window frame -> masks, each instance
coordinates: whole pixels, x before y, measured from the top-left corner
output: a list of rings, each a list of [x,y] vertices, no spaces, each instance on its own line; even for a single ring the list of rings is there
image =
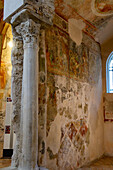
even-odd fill
[[[107,93],[113,93],[113,92],[110,92],[110,81],[109,68],[110,63],[113,58],[113,50],[108,57],[106,63],[106,89]]]

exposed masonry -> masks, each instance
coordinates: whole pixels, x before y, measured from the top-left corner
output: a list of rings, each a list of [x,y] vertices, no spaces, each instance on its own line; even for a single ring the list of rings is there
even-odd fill
[[[62,169],[66,170],[75,169],[80,167],[88,162],[95,157],[95,154],[97,154],[92,145],[92,140],[96,145],[96,137],[102,133],[100,123],[102,120],[102,103],[101,98],[102,92],[101,61],[100,48],[99,44],[85,34],[83,34],[83,40],[80,46],[76,46],[76,44],[62,31],[58,29],[54,26],[46,31],[46,47],[47,69],[47,93],[44,93],[45,86],[41,86],[43,90],[43,95],[42,99],[45,99],[47,95],[47,109],[46,142],[40,142],[43,140],[39,138],[39,143],[42,144],[42,150],[40,150],[40,154],[43,158],[44,153],[47,152],[46,160],[47,168],[53,170]],[[102,143],[100,141],[96,148],[101,148],[99,154],[103,154],[103,148],[101,147]],[[39,126],[43,128],[42,123],[45,118],[39,117]],[[44,115],[46,110],[42,108],[38,115]],[[41,64],[41,68],[43,71],[45,67],[42,60]],[[41,156],[39,160],[40,165],[43,165]],[[42,78],[40,79],[44,81],[44,74],[40,74]],[[93,151],[94,154],[90,157],[90,151]],[[94,130],[95,134],[93,135]],[[83,70],[81,73],[81,69]],[[91,122],[91,124],[88,123]]]
[[[38,142],[39,141],[38,145],[39,149],[39,158],[38,156],[39,165],[44,166],[42,167],[46,167],[46,128],[47,122],[46,124],[47,118],[47,94],[46,96],[47,92],[47,65],[46,56],[45,39],[45,30],[42,29],[40,35],[40,40],[39,47],[40,45],[39,56],[39,116],[38,114],[39,118],[39,123],[38,128],[39,128],[38,132],[39,134],[39,138]]]
[[[33,169],[37,164],[37,150],[38,152],[38,164],[41,166],[45,166],[51,170],[68,170],[75,169],[80,167],[89,161],[94,159],[103,154],[102,142],[101,138],[97,138],[102,134],[102,127],[101,123],[102,119],[102,106],[101,100],[102,90],[101,63],[100,46],[95,41],[85,34],[84,33],[82,42],[79,46],[70,38],[68,34],[63,31],[67,24],[63,19],[59,24],[60,29],[55,26],[52,26],[48,28],[41,27],[40,41],[38,36],[40,32],[39,31],[40,24],[37,25],[33,20],[26,18],[27,22],[23,22],[23,18],[24,13],[28,17],[28,11],[32,10],[33,16],[37,16],[34,14],[39,14],[40,10],[33,8],[33,4],[29,5],[24,7],[28,10],[23,10],[12,18],[11,22],[17,25],[16,20],[20,22],[16,29],[19,34],[21,34],[24,44],[24,63],[25,65],[23,86],[24,94],[22,94],[22,111],[20,110],[21,98],[21,93],[19,95],[19,99],[17,102],[17,96],[19,92],[17,88],[18,86],[21,92],[22,75],[22,57],[20,60],[18,56],[23,56],[22,41],[21,43],[17,43],[20,40],[16,40],[17,46],[15,48],[12,54],[13,60],[12,59],[13,68],[12,85],[14,86],[12,95],[14,108],[13,115],[13,121],[15,126],[17,137],[17,144],[14,153],[12,164],[13,166],[17,166],[20,164],[24,169],[24,164]],[[54,1],[48,1],[49,3],[42,3],[44,6],[42,10],[43,16],[39,19],[43,21],[48,18],[48,22],[50,23],[53,16],[54,6],[51,9],[49,4]],[[39,48],[39,72],[37,72],[36,58],[37,58],[38,46]],[[36,150],[36,134],[39,129],[39,146]],[[39,117],[39,121],[38,130],[36,125],[37,117]],[[21,68],[19,75],[18,73],[18,66],[20,62]],[[39,96],[39,106],[37,109],[36,102]],[[37,78],[39,78],[39,91],[37,87]],[[22,126],[21,133],[16,130],[20,128],[20,124]],[[39,115],[37,116],[36,110],[39,110]],[[26,80],[30,86],[28,86],[24,81]],[[17,81],[15,74],[19,76]],[[36,99],[37,92],[39,92],[39,95]],[[58,24],[57,19],[61,19],[56,18],[57,26]],[[17,57],[15,61],[13,57]],[[22,118],[20,121],[20,114]],[[37,41],[39,46],[36,45]],[[24,132],[23,136],[20,135]],[[94,147],[94,146],[96,146],[96,151]],[[22,149],[22,155],[20,148]],[[45,31],[41,29],[45,29]],[[22,144],[23,139],[23,146]]]
[[[21,37],[16,37],[14,33],[13,35],[14,47],[13,47],[11,59],[12,63],[12,86],[12,102],[13,106],[12,121],[15,133],[16,133],[16,142],[12,159],[12,166],[14,167],[18,167],[19,163],[19,159],[22,151],[21,144],[21,139],[22,137],[20,133],[21,133],[20,128],[22,128],[21,119],[21,103],[22,87],[23,69],[23,44],[22,39],[19,38]]]
[[[38,68],[38,61],[39,41],[40,27],[43,27],[44,30],[46,26],[51,25],[53,21],[54,7],[54,0],[42,1],[35,1],[27,0],[23,2],[23,6],[20,7],[19,11],[15,15],[15,13],[11,16],[7,17],[7,21],[11,23],[13,28],[16,32],[14,39],[16,39],[16,44],[20,35],[23,45],[21,41],[22,46],[21,51],[23,53],[20,53],[20,49],[16,45],[12,53],[12,63],[13,67],[12,76],[12,88],[13,110],[13,123],[15,127],[15,131],[17,136],[17,141],[12,160],[12,167],[20,167],[24,169],[29,167],[29,170],[32,166],[32,169],[38,168],[37,162],[38,156],[38,129],[37,125],[38,121],[38,117],[37,113],[38,107],[37,103],[38,97],[38,75],[40,75],[39,80],[41,85],[45,84],[44,86],[46,87],[46,62],[45,63],[45,70],[40,70],[40,74]],[[47,114],[46,107],[46,97],[45,99],[45,105],[43,102],[43,106],[45,110],[43,123],[42,127],[43,131],[42,132],[42,136],[43,140],[39,144],[39,149],[42,144],[42,148],[46,147],[46,112]],[[19,70],[22,73],[18,74],[18,64],[22,64],[19,58],[13,59],[16,55],[20,57],[21,54],[23,58],[23,54],[24,52],[24,57],[22,70]],[[45,153],[42,159],[43,166],[46,166],[46,151],[42,150],[41,149],[41,153]],[[45,54],[40,57],[45,59]],[[44,34],[42,32],[42,39],[44,38]],[[39,45],[43,46],[45,42]],[[19,99],[17,102],[17,95],[18,95]],[[18,91],[18,87],[20,87],[20,91]],[[42,103],[39,104],[42,106]],[[18,80],[16,79],[18,76]],[[46,94],[46,88],[45,89]],[[22,80],[23,77],[23,82]],[[21,129],[19,130],[16,129]]]

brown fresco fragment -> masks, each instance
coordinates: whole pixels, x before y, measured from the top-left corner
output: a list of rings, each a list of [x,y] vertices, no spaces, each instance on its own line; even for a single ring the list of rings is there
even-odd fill
[[[71,146],[71,143],[68,137],[66,135],[62,143],[60,148],[60,152],[64,154],[68,154],[69,150]]]
[[[65,117],[69,117],[67,118],[72,119],[71,112],[69,108],[69,106],[65,111]]]
[[[49,155],[50,160],[55,159],[57,158],[57,154],[54,155],[51,149],[50,148],[49,146],[47,149],[47,151]]]
[[[72,141],[75,136],[77,132],[77,129],[76,131],[75,127],[73,123],[70,123],[69,126],[69,128],[67,132],[70,139],[71,139]]]
[[[89,140],[90,134],[89,127],[85,136],[85,141],[87,145],[89,144]]]
[[[61,140],[60,138],[61,142],[66,132],[66,127],[61,127]]]
[[[40,149],[41,154],[44,154],[45,152],[45,142],[43,140],[41,144],[42,146],[41,151]]]
[[[88,126],[88,114],[89,108],[88,110],[89,105],[87,104],[89,101],[89,93],[87,96],[87,92],[90,92],[91,88],[90,87],[90,83],[97,83],[98,80],[97,71],[100,70],[100,57],[97,53],[98,49],[98,44],[91,40],[86,37],[88,36],[83,36],[83,42],[79,47],[71,40],[67,34],[57,28],[53,26],[50,30],[47,30],[46,37],[46,47],[47,69],[47,98],[47,135],[51,132],[50,130],[54,125],[56,116],[61,116],[61,121],[65,118],[66,122],[60,122],[60,135],[59,140],[60,142],[57,149],[58,155],[54,154],[53,150],[49,147],[47,150],[49,157],[48,159],[56,159],[57,163],[59,169],[64,168],[66,164],[67,167],[75,169],[78,165],[79,168],[85,161],[84,156],[89,143],[90,132]],[[75,157],[75,163],[74,160],[72,161],[76,164],[70,167],[71,162],[67,161],[70,156],[71,150],[74,150],[73,154]],[[92,68],[98,68],[97,70],[92,69]],[[67,165],[69,162],[69,166]]]
[[[63,165],[68,156],[69,151],[71,147],[71,143],[69,137],[67,136],[65,136],[63,141],[61,145],[59,150],[57,163],[59,167],[63,167]]]
[[[69,54],[68,49],[68,35],[59,30],[58,28],[54,27],[52,28],[50,29],[52,30],[48,30],[46,34],[46,49],[47,65],[48,71],[59,74],[65,74],[63,73],[67,74],[68,72],[68,52]]]
[[[99,54],[96,54],[91,51],[89,53],[89,83],[94,84],[98,82],[99,78],[100,77],[96,75],[100,75],[98,74],[98,70],[100,70],[101,66],[101,56],[100,58]]]
[[[86,114],[88,110],[88,104],[85,103],[84,110],[84,114]]]
[[[84,136],[87,132],[87,126],[85,124],[84,122],[80,129],[80,131],[79,131],[82,136]]]
[[[113,13],[113,2],[110,0],[105,1],[101,0],[96,0],[95,2],[95,6],[96,10],[100,13],[110,14]]]
[[[74,78],[77,80],[93,83],[96,83],[97,81],[97,70],[92,70],[92,68],[96,68],[93,66],[100,68],[99,61],[100,56],[99,55],[94,57],[91,56],[91,54],[95,55],[90,51],[94,49],[95,51],[97,48],[98,44],[94,42],[95,41],[90,38],[89,40],[88,38],[89,46],[87,44],[85,45],[84,43],[87,37],[86,35],[83,35],[83,43],[79,46],[75,45],[77,44],[71,40],[68,35],[54,26],[49,30],[47,30],[46,37],[46,50],[47,66],[48,72],[50,72],[59,75],[64,75],[67,77]],[[89,50],[90,52],[90,57],[89,54]],[[64,100],[64,98],[61,99]],[[94,76],[91,75],[93,74]]]
[[[45,58],[41,57],[41,55],[44,55],[43,50],[44,49],[40,48],[39,53],[39,64],[40,62],[39,67],[39,72],[43,71],[44,73],[45,71]]]
[[[55,85],[54,74],[49,74],[48,72],[48,79],[47,83],[49,90],[49,95],[47,101],[47,134],[48,136],[48,131],[49,133],[51,123],[53,122],[57,114],[57,110],[56,95],[56,89]]]
[[[76,78],[83,79],[85,81],[87,81],[88,77],[88,57],[87,48],[83,45],[85,44],[81,44],[78,48],[75,43],[70,39],[70,54],[69,52],[70,56],[70,64],[69,69],[70,67],[70,72],[71,76],[75,76]]]
[[[85,143],[89,142],[89,128],[86,133],[85,135],[84,133],[84,139],[79,130],[82,129],[85,123],[84,122],[86,121],[82,120],[79,120],[75,122],[66,123],[68,124],[64,125],[66,126],[61,128],[61,144],[60,149],[58,155],[58,166],[61,167],[64,165],[65,169],[66,167],[66,165],[69,163],[69,166],[67,166],[68,168],[72,168],[74,169],[76,168],[76,163],[75,161],[75,165],[70,162],[72,159],[71,157],[70,160],[67,158],[71,156],[71,152],[73,152],[73,156],[74,154],[76,155],[80,155],[76,158],[75,156],[76,161],[79,163],[77,166],[79,167],[79,166],[81,161],[83,163],[85,159],[84,159],[83,155],[84,157],[85,151]],[[72,146],[74,146],[74,150],[73,151]],[[69,162],[65,161],[68,160],[69,160]]]
[[[45,102],[46,91],[45,88],[45,84],[39,84],[39,102],[40,104],[44,104]]]

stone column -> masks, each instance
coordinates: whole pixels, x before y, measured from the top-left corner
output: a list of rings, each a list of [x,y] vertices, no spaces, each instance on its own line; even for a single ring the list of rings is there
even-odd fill
[[[23,73],[23,89],[22,95],[23,93],[22,100],[22,109],[23,115],[22,113],[23,127],[23,132],[22,151],[22,158],[21,160],[19,169],[26,170],[33,170],[38,169],[37,163],[38,153],[38,53],[39,47],[38,43],[39,43],[40,24],[35,23],[33,20],[29,19],[28,18],[26,22],[22,22],[19,26],[16,27],[16,31],[22,36],[24,45],[24,54]]]

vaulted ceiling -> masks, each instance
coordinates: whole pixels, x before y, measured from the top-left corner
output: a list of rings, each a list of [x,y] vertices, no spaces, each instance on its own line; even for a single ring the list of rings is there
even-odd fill
[[[82,30],[88,33],[95,38],[95,37],[98,38],[99,37],[101,39],[100,42],[101,43],[106,40],[106,38],[113,36],[112,30],[113,26],[113,0],[55,0],[55,12],[60,16],[67,20],[72,18],[78,20],[82,20],[85,24],[85,28]],[[0,34],[1,34],[5,24],[5,22],[3,22],[3,1],[5,0],[0,0]]]
[[[113,36],[113,0],[55,0],[55,10],[57,14],[61,16],[66,20],[68,21],[71,18],[73,18],[77,20],[82,20],[86,25],[84,29],[84,31],[88,33],[93,37],[100,40],[97,40],[101,43],[102,43],[112,36]]]

